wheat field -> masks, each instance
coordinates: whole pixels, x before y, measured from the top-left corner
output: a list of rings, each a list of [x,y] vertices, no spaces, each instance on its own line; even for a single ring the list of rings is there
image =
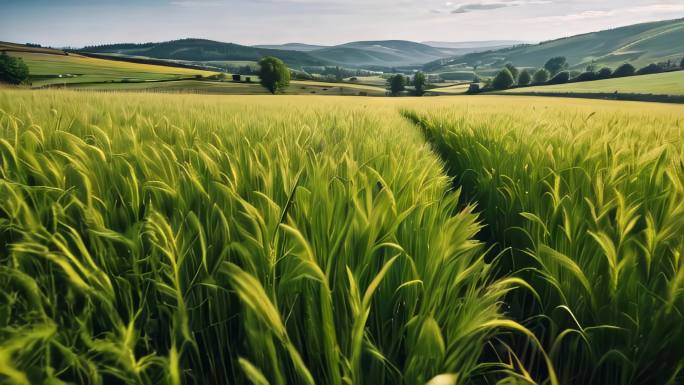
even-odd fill
[[[12,384],[486,384],[681,383],[684,361],[683,294],[684,207],[682,133],[684,112],[675,106],[516,97],[400,98],[103,94],[87,92],[0,90],[0,382]]]

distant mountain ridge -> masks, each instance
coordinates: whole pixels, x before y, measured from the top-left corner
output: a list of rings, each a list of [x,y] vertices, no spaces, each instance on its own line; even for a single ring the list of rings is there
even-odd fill
[[[118,54],[132,56],[140,56],[158,59],[163,59],[207,62],[224,60],[241,61],[255,61],[265,56],[276,56],[292,67],[311,66],[318,66],[328,64],[304,52],[250,47],[232,43],[227,43],[204,39],[182,39],[178,40],[156,43],[130,44],[112,44],[97,46],[90,46],[82,48],[80,52]]]
[[[464,53],[463,48],[433,47],[425,44],[401,40],[363,41],[351,42],[335,46],[327,46],[298,43],[290,43],[279,45],[268,45],[246,46],[203,39],[181,39],[167,42],[134,44],[128,43],[85,47],[78,51],[97,54],[114,54],[128,56],[138,56],[157,59],[206,62],[213,61],[255,61],[264,56],[274,56],[284,60],[290,67],[299,68],[309,66],[317,66],[336,65],[348,67],[372,68],[381,67],[385,68],[396,67],[418,67],[428,62]],[[467,52],[477,49],[472,47]]]
[[[514,40],[490,40],[486,41],[465,41],[461,42],[435,41],[424,41],[420,43],[433,47],[438,48],[467,49],[476,49],[480,50],[485,49],[495,49],[514,46],[524,44],[531,44],[531,42]]]
[[[417,66],[433,60],[450,56],[452,54],[449,50],[439,49],[423,44],[409,41],[399,40],[386,40],[382,41],[360,41],[347,43],[310,52],[312,55],[320,59],[342,65],[377,66],[391,66],[395,67],[404,66]]]
[[[416,66],[434,60],[452,56],[493,49],[503,48],[522,43],[518,41],[507,41],[501,40],[476,42],[426,42],[420,43],[402,40],[378,40],[374,41],[357,41],[331,46],[314,45],[299,43],[290,43],[279,45],[259,45],[254,47],[308,52],[319,59],[340,65],[351,66]]]
[[[205,62],[218,61],[255,61],[264,56],[276,56],[293,68],[324,66],[342,66],[350,68],[385,69],[393,68],[414,69],[421,68],[433,72],[451,72],[474,68],[495,70],[509,62],[520,67],[541,67],[550,57],[565,56],[573,69],[581,69],[589,64],[616,67],[625,62],[640,66],[659,61],[680,60],[684,53],[684,19],[662,21],[639,24],[548,41],[536,44],[527,44],[523,42],[500,40],[477,42],[433,42],[420,43],[402,40],[382,40],[358,41],[332,46],[291,43],[276,45],[247,46],[204,39],[185,39],[156,43],[130,44],[114,44],[86,47],[79,51],[102,54],[115,54],[125,56],[138,56],[157,59]],[[499,44],[506,45],[503,49]]]
[[[316,50],[321,49],[327,48],[330,46],[318,45],[307,44],[301,43],[284,43],[286,44],[264,45],[254,45],[251,47],[260,48],[270,49],[283,50],[294,51],[307,52]]]

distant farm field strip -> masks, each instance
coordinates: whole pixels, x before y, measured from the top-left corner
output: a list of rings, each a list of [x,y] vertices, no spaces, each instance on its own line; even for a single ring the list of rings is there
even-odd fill
[[[316,86],[325,87],[340,87],[358,90],[362,91],[379,92],[385,93],[385,89],[381,87],[374,86],[362,84],[344,83],[332,83],[312,81],[292,81],[291,84],[295,86],[300,85]]]
[[[198,80],[170,80],[168,81],[151,81],[135,83],[119,83],[77,84],[73,86],[82,89],[104,91],[128,91],[151,92],[190,93],[223,94],[229,95],[248,94],[268,94],[267,90],[258,83],[243,83],[224,81],[226,82]],[[334,83],[299,81],[292,81],[291,85],[286,89],[285,94],[296,95],[308,94],[325,95],[355,95],[364,94],[372,96],[384,95],[385,90],[378,87],[366,86],[342,83]]]
[[[137,81],[175,79],[185,77],[191,77],[196,75],[207,76],[214,74],[214,72],[200,70],[116,61],[86,57],[74,54],[66,55],[58,55],[22,52],[11,52],[13,56],[21,57],[29,67],[32,76],[37,77],[33,81],[33,86],[38,86],[56,83],[102,82],[125,79]]]
[[[429,92],[433,93],[444,94],[461,94],[465,93],[468,89],[469,88],[469,84],[457,84],[451,86],[434,88],[429,90]]]
[[[671,72],[649,75],[627,77],[586,82],[570,83],[559,85],[539,86],[518,88],[505,91],[507,93],[532,93],[536,92],[543,93],[606,93],[643,94],[666,95],[684,95],[684,71]]]
[[[116,83],[94,84],[83,84],[76,87],[82,89],[106,91],[135,91],[183,93],[233,94],[267,94],[266,90],[257,84],[251,83],[224,82],[193,80],[180,80],[176,81],[147,82],[135,83]]]

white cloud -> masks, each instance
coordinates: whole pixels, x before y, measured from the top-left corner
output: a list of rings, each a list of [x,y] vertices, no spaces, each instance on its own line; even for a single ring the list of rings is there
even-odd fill
[[[516,7],[535,4],[548,4],[552,2],[551,0],[501,0],[497,1],[490,1],[467,3],[456,5],[450,12],[454,14],[459,14],[477,11],[482,11],[493,10],[503,8]],[[453,7],[453,3],[447,1],[446,6],[449,7]]]
[[[589,19],[603,18],[612,16],[616,13],[612,11],[589,10],[577,13],[569,14],[565,15],[549,16],[545,16],[528,19],[526,20],[541,22],[560,22],[575,21]]]
[[[673,12],[684,11],[684,4],[679,4],[662,3],[658,4],[652,4],[650,5],[633,7],[625,9],[625,11],[635,13],[668,13]]]

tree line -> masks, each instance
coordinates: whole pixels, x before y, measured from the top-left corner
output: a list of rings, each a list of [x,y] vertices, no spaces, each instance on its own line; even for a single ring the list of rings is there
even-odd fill
[[[413,86],[413,96],[420,96],[424,95],[428,86],[427,77],[424,72],[419,71],[414,74],[413,78],[404,75],[400,73],[390,76],[387,80],[387,89],[390,95],[394,96],[398,96],[401,92],[406,91],[406,86],[410,85]]]
[[[568,70],[569,65],[565,57],[560,56],[549,59],[542,68],[532,72],[525,68],[521,71],[510,63],[506,64],[482,90],[474,87],[473,91],[480,91],[489,89],[498,90],[504,90],[515,86],[522,87],[533,85],[547,85],[562,84],[572,82],[580,82],[632,76],[639,75],[652,74],[674,70],[684,70],[684,57],[678,64],[671,61],[659,63],[653,63],[639,69],[628,63],[623,64],[614,70],[608,67],[604,67],[598,70],[593,64],[588,66],[584,72],[577,72],[573,73]]]

